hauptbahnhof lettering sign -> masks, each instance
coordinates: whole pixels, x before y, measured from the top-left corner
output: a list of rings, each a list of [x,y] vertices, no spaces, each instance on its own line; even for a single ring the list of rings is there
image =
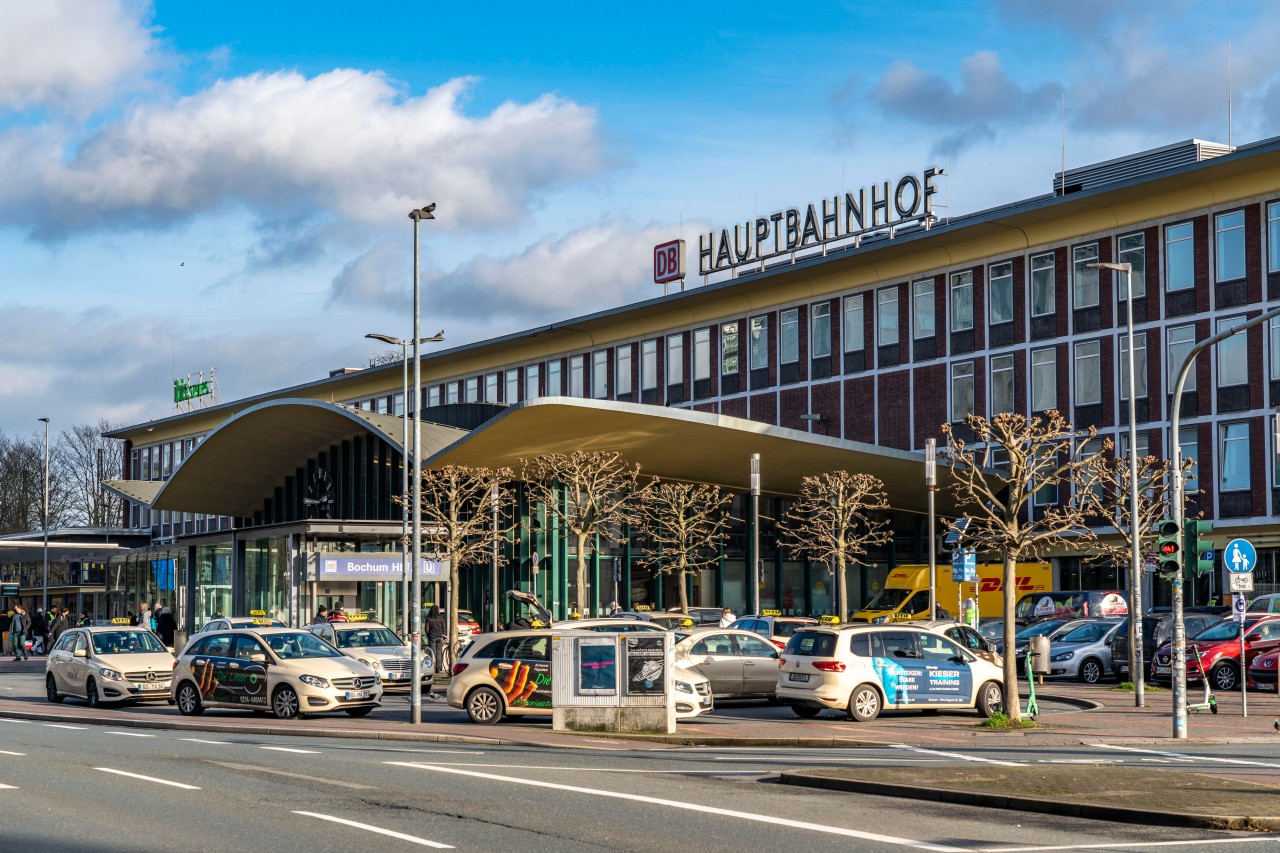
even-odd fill
[[[700,274],[707,275],[834,241],[865,236],[916,222],[927,224],[933,219],[932,196],[938,192],[933,180],[944,173],[942,169],[930,166],[919,175],[908,174],[895,181],[886,181],[809,204],[804,208],[792,208],[699,236]]]

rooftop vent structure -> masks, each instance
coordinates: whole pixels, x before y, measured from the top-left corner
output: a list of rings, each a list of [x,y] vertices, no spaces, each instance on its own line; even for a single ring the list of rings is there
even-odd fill
[[[1148,174],[1199,162],[1231,153],[1234,148],[1218,143],[1193,139],[1066,171],[1055,173],[1054,180],[1054,195],[1066,195],[1103,186],[1132,180]]]

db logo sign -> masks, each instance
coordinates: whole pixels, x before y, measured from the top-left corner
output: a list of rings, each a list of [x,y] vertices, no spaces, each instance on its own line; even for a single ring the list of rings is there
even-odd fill
[[[674,240],[654,247],[654,283],[665,283],[685,278],[685,242],[681,240]]]

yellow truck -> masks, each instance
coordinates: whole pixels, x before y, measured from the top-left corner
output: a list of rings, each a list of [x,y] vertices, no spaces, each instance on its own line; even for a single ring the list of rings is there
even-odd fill
[[[883,587],[865,606],[850,617],[850,621],[880,623],[928,619],[929,579],[929,565],[900,565],[890,572]],[[1003,616],[1003,564],[979,564],[977,568],[978,584],[959,584],[952,580],[951,566],[939,563],[936,567],[936,606],[959,618],[957,607],[962,599],[974,597],[975,586],[979,616]],[[1051,566],[1046,563],[1019,563],[1016,567],[1015,601],[1025,594],[1049,590],[1053,587]]]

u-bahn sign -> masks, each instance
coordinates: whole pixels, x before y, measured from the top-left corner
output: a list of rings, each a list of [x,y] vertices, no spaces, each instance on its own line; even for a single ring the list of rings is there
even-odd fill
[[[886,231],[891,238],[896,228],[911,223],[930,223],[933,215],[932,196],[938,191],[933,182],[944,170],[929,166],[920,175],[908,174],[895,181],[885,181],[823,199],[819,202],[776,212],[699,236],[699,254],[700,274],[705,275],[834,241],[865,236]]]

